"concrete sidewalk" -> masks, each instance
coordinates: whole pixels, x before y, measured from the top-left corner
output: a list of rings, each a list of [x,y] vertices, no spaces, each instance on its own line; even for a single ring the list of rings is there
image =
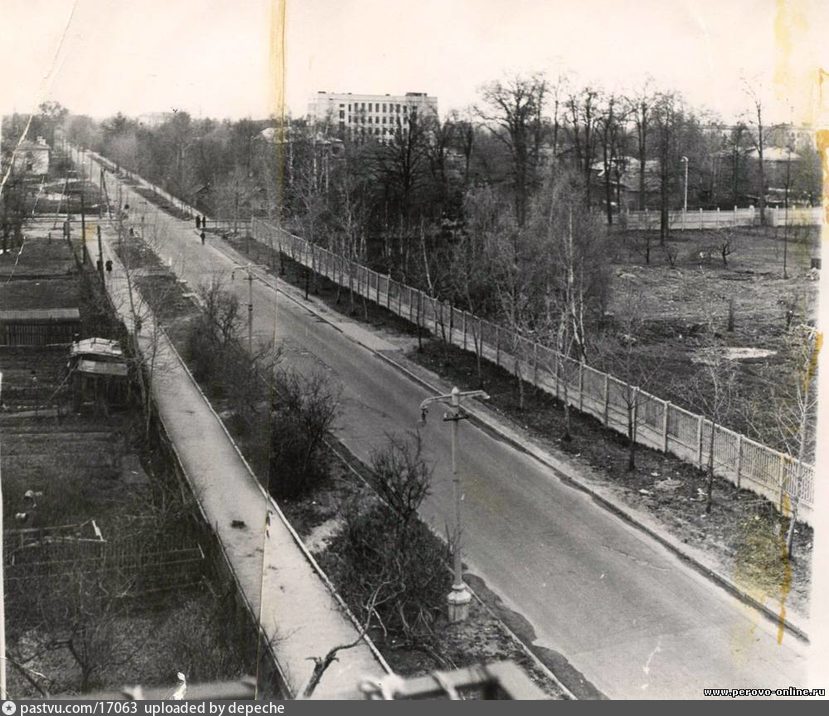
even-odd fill
[[[313,671],[312,657],[322,657],[334,646],[355,642],[360,632],[321,571],[271,498],[260,485],[221,422],[164,333],[156,330],[153,321],[142,318],[140,343],[145,353],[157,344],[157,356],[152,389],[160,415],[204,515],[219,538],[245,600],[261,624],[288,688],[296,695]],[[315,698],[331,698],[344,693],[354,693],[356,684],[363,678],[381,676],[389,669],[369,640],[365,638],[355,647],[338,653],[338,659],[327,670],[314,694]],[[105,282],[113,303],[130,331],[134,330],[126,274],[111,245],[113,234],[103,226],[104,260],[112,259],[114,269]],[[88,228],[87,245],[91,257],[97,255],[94,227]]]

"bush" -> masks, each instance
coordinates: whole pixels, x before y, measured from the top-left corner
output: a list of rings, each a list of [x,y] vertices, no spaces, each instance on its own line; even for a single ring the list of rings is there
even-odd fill
[[[337,555],[340,590],[348,601],[361,615],[364,622],[371,618],[387,633],[417,645],[430,642],[435,621],[442,612],[452,577],[446,568],[448,554],[446,548],[419,520],[410,521],[402,531],[399,515],[386,505],[380,502],[366,511],[352,505],[345,513],[346,525]]]
[[[270,492],[275,498],[293,500],[307,494],[328,476],[328,465],[324,439],[337,415],[339,395],[333,391],[324,376],[316,375],[307,378],[290,371],[283,370],[276,374],[271,407],[270,454],[268,480]]]
[[[415,515],[429,491],[433,471],[423,458],[420,434],[414,433],[407,437],[389,436],[386,447],[373,453],[371,482],[382,499],[367,509],[361,504],[352,504],[344,511],[345,527],[337,548],[336,561],[332,568],[337,574],[341,591],[366,622],[372,619],[387,633],[421,646],[432,641],[433,625],[443,609],[451,578],[446,566],[448,550]]]

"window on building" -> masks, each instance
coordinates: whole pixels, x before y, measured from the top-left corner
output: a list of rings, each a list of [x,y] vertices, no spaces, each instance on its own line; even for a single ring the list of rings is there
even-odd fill
[[[345,115],[345,111],[342,109],[340,109],[339,112],[339,117],[340,119],[344,119]]]
[[[379,103],[375,103],[375,112],[379,112],[380,110],[380,105]]]
[[[396,112],[399,113],[400,111],[400,104],[396,104]]]
[[[382,106],[382,111],[385,113],[387,111],[387,107],[386,103],[383,103]]]

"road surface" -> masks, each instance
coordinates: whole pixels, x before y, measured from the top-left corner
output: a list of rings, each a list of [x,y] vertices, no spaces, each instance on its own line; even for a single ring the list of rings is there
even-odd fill
[[[534,627],[537,644],[560,653],[591,683],[609,698],[702,698],[704,687],[784,687],[806,685],[808,646],[787,633],[780,644],[773,624],[687,567],[655,541],[594,503],[588,496],[562,482],[552,469],[466,422],[461,427],[460,473],[464,487],[464,557],[470,568]],[[304,370],[318,369],[342,384],[341,414],[334,432],[350,449],[363,459],[383,441],[384,432],[412,429],[420,417],[418,406],[429,393],[344,333],[294,301],[258,280],[253,285],[254,342],[276,336],[285,342],[286,362]],[[248,283],[240,270],[229,280],[234,266],[225,244],[212,237],[202,246],[192,222],[173,219],[128,190],[133,226],[145,212],[147,226],[156,226],[160,254],[194,289],[215,275],[224,275],[244,306],[248,300]],[[449,430],[435,410],[422,434],[435,468],[433,491],[422,513],[441,533],[452,518]],[[395,349],[392,344],[357,328],[376,349]]]

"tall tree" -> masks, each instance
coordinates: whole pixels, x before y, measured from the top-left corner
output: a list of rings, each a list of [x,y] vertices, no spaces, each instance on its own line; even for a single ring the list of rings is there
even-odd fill
[[[481,91],[483,105],[476,108],[476,112],[497,139],[508,149],[511,160],[512,185],[514,196],[515,217],[519,227],[525,223],[529,198],[533,188],[537,186],[539,157],[545,128],[543,117],[548,88],[547,82],[543,74],[535,74],[528,77],[517,76],[503,81],[495,81],[484,86]]]
[[[767,184],[765,162],[766,136],[766,127],[764,123],[764,106],[759,89],[744,79],[744,87],[751,105],[748,115],[749,124],[752,128],[750,135],[753,145],[757,153],[757,199],[761,225],[765,226],[766,222],[765,207]]]

